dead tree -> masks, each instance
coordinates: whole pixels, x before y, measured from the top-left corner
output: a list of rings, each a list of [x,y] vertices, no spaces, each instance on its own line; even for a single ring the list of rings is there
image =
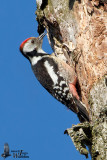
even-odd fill
[[[64,132],[69,134],[76,148],[79,152],[87,157],[88,153],[86,148],[86,144],[88,146],[93,160],[105,160],[107,151],[107,46],[107,0],[46,0],[36,0],[37,4],[37,10],[36,12],[38,24],[38,32],[39,34],[43,33],[46,28],[49,42],[53,50],[56,55],[64,60],[68,63],[73,63],[75,66],[75,70],[77,74],[78,80],[77,89],[83,103],[86,105],[89,112],[90,122],[81,123],[71,127]]]

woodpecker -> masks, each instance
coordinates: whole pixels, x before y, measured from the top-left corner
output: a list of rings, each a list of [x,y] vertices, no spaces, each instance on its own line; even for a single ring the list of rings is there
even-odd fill
[[[37,38],[33,37],[29,38],[22,42],[22,43],[20,46],[20,50],[24,57],[25,57],[30,61],[32,69],[36,77],[43,87],[54,97],[59,101],[66,106],[75,113],[77,114],[81,122],[84,121],[89,121],[89,117],[88,112],[84,104],[81,102],[75,86],[76,86],[77,78],[74,67],[69,66],[68,64],[54,55],[47,54],[47,53],[43,51],[42,46],[43,37],[47,34],[45,33],[43,33],[38,37]]]

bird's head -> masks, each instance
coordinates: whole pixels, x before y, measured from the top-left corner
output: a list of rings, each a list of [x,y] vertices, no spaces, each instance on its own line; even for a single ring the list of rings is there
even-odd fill
[[[20,46],[20,50],[23,55],[28,59],[30,60],[31,58],[35,56],[39,53],[45,53],[42,49],[42,45],[43,37],[47,34],[45,33],[42,34],[38,37],[37,38],[33,37],[31,37],[23,41]]]

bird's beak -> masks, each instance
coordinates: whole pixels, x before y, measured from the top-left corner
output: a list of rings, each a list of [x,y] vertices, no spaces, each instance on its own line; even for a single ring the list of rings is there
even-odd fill
[[[46,34],[45,32],[41,34],[38,38],[39,41],[43,39],[43,38],[47,33]]]

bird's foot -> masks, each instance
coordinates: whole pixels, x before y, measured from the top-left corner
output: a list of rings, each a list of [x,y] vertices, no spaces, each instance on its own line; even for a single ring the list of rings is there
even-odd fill
[[[70,60],[71,51],[70,51],[68,46],[67,45],[63,43],[62,48],[64,55],[65,56],[67,60],[67,64],[70,65],[71,65],[71,58]]]
[[[62,49],[64,50],[62,51],[66,50],[66,52],[64,52],[64,53],[65,56],[69,57],[69,58],[71,61],[73,63],[77,61],[78,54],[75,55],[74,52],[70,51],[70,50],[67,44],[63,43]],[[65,55],[65,54],[66,54],[67,55]]]

